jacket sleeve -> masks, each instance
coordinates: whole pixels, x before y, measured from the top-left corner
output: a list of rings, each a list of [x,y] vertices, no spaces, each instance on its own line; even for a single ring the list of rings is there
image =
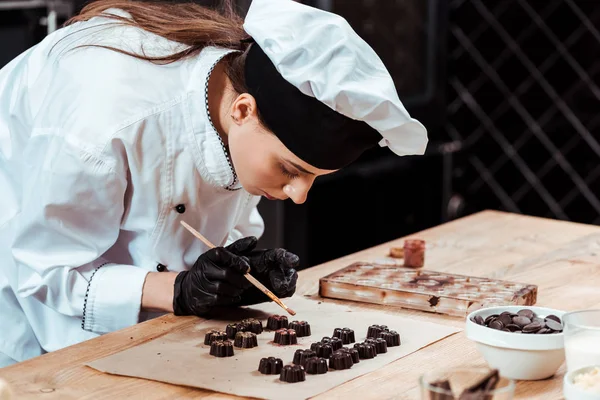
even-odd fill
[[[257,208],[257,206],[261,198],[260,196],[253,196],[241,215],[236,225],[229,235],[226,245],[230,244],[243,237],[252,236],[259,238],[264,234],[264,222]]]
[[[22,207],[17,222],[16,235],[11,250],[17,267],[17,295],[35,297],[40,303],[64,315],[82,320],[82,329],[100,334],[120,329],[135,324],[138,320],[141,303],[142,288],[148,271],[140,267],[110,263],[101,257],[117,240],[120,230],[120,223],[124,210],[124,196],[127,185],[127,172],[124,163],[109,159],[102,159],[58,136],[50,135],[32,139],[23,176]]]

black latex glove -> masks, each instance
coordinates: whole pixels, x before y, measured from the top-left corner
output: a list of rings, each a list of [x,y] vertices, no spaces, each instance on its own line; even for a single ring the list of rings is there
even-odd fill
[[[229,305],[240,303],[243,294],[252,285],[243,275],[249,270],[250,266],[247,258],[240,255],[246,252],[250,252],[256,245],[257,240],[253,236],[239,240],[226,247],[220,247],[214,248],[201,255],[189,271],[180,272],[175,279],[173,305],[175,315],[195,315],[200,316],[207,313],[212,307]]]
[[[299,257],[296,255],[281,248],[262,250],[247,247],[242,251],[238,251],[234,249],[238,255],[246,257],[249,261],[252,275],[270,290],[279,298],[291,297],[295,292],[298,275],[295,268],[299,265]],[[253,286],[242,293],[241,305],[249,305],[269,301],[269,298],[260,290]]]

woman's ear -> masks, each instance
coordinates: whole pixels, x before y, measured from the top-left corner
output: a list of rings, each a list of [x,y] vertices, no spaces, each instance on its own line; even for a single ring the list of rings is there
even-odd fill
[[[257,107],[255,98],[251,95],[247,93],[243,93],[238,96],[233,102],[231,112],[231,116],[234,122],[239,125],[243,124],[251,120],[258,119]]]

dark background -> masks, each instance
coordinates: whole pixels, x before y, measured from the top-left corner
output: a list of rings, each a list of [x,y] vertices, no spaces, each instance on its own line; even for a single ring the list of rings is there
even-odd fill
[[[550,0],[303,0],[307,4],[337,13],[345,17],[353,27],[378,53],[392,74],[402,100],[411,114],[428,128],[430,143],[426,156],[397,158],[388,149],[375,149],[343,171],[317,180],[306,203],[300,206],[287,202],[262,201],[259,207],[268,227],[261,243],[266,246],[282,246],[301,255],[303,267],[311,266],[484,209],[493,209],[585,223],[600,223],[600,7],[600,1]],[[0,1],[0,66],[40,40],[54,21],[58,24],[81,7],[83,1]],[[251,0],[236,0],[243,15]],[[216,0],[200,2],[214,6]]]

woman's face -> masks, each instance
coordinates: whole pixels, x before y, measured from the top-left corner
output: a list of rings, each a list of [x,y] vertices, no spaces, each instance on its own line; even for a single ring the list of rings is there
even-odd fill
[[[334,172],[336,170],[326,170],[318,169],[306,163],[293,154],[277,137],[261,125],[256,112],[256,108],[253,97],[248,95],[251,104],[234,104],[231,123],[228,133],[228,142],[231,158],[239,180],[244,189],[251,194],[262,196],[272,200],[277,199],[283,200],[289,198],[296,204],[301,204],[305,202],[308,192],[316,177]]]

